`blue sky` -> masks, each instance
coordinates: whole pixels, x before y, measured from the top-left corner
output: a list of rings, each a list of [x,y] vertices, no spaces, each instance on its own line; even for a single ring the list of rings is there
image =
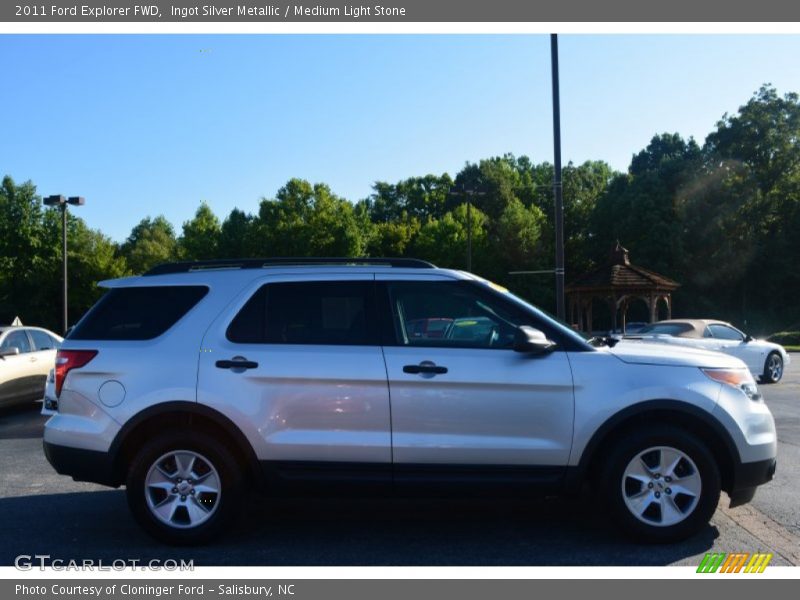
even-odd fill
[[[329,184],[334,192],[354,201],[368,196],[374,180],[394,182],[409,176],[458,171],[466,162],[510,152],[531,157],[535,162],[552,161],[549,37],[542,35],[141,35],[0,35],[0,62],[3,66],[2,123],[0,174],[9,174],[18,182],[33,180],[41,194],[84,195],[88,201],[79,213],[89,224],[121,242],[142,217],[163,214],[179,229],[204,199],[222,219],[235,207],[255,213],[260,197],[271,197],[291,176]],[[656,132],[676,132],[702,141],[725,112],[735,112],[763,82],[772,82],[781,93],[800,90],[800,36],[668,35],[560,35],[563,160],[603,159],[621,171]]]

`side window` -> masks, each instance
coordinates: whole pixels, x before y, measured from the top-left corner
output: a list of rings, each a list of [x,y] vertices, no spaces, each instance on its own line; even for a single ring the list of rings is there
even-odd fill
[[[28,331],[33,341],[35,351],[40,351],[58,349],[60,345],[59,342],[43,331],[35,330],[32,329]]]
[[[13,331],[7,335],[0,348],[5,349],[13,347],[18,347],[20,354],[31,352],[31,346],[27,334],[23,331]]]
[[[714,338],[718,339],[738,341],[743,341],[743,337],[741,333],[734,329],[725,325],[713,324],[708,326]]]
[[[326,281],[322,282],[294,282],[266,284],[257,291],[235,317],[228,328],[226,335],[229,340],[235,343],[294,344],[323,345],[378,345],[375,323],[373,295],[374,284],[370,281]]]
[[[69,334],[69,339],[86,340],[147,340],[156,338],[168,330],[207,294],[208,288],[204,286],[143,286],[139,287],[114,288],[105,294]]]
[[[470,348],[511,348],[518,325],[536,325],[527,314],[490,294],[480,291],[474,286],[459,282],[408,282],[391,282],[387,284],[393,317],[397,344],[411,346],[463,347]]]

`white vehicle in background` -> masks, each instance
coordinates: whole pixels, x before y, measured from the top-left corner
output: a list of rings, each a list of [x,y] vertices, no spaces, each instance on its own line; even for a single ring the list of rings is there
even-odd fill
[[[755,378],[760,377],[763,383],[777,383],[782,377],[785,365],[789,364],[790,358],[783,346],[770,342],[753,338],[726,322],[707,319],[675,319],[652,323],[626,339],[666,343],[687,346],[700,349],[722,352],[743,360]]]
[[[12,325],[13,326],[0,326],[0,407],[42,400],[46,379],[55,365],[56,353],[63,341],[61,337],[44,328]]]

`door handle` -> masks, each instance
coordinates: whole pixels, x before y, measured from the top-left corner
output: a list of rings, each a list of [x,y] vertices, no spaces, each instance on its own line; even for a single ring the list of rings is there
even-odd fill
[[[217,368],[228,369],[253,369],[258,367],[258,362],[250,361],[242,357],[235,357],[230,360],[220,360],[216,361],[215,365]]]
[[[442,366],[438,366],[433,363],[428,361],[424,361],[418,365],[406,365],[402,368],[404,373],[413,374],[444,374],[448,372],[447,368]]]

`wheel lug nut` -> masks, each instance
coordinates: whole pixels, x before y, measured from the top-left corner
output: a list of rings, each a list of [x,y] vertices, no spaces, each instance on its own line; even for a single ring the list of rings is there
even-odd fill
[[[177,487],[173,487],[172,491],[173,493],[177,493],[178,490]]]
[[[668,483],[672,481],[672,478],[668,476],[667,475],[664,479],[666,483],[667,482]]]
[[[670,495],[672,492],[671,488],[667,487],[665,490],[666,494]]]
[[[654,487],[654,484],[651,482],[648,483],[648,488],[651,489]]]
[[[655,492],[655,496],[656,498],[660,498],[661,495],[660,492]]]
[[[195,495],[195,490],[193,489],[190,491],[191,495]]]
[[[185,495],[181,495],[181,501],[185,501],[186,500],[186,496]]]

